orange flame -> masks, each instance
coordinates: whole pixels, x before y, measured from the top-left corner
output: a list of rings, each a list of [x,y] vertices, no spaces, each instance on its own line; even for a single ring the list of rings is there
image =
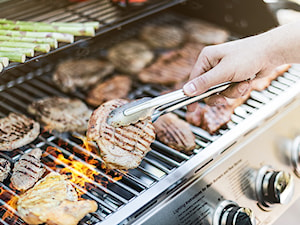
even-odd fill
[[[17,202],[19,198],[17,195],[14,195],[8,191],[3,189],[4,188],[0,187],[0,199],[4,201],[6,201],[6,204],[1,206],[0,205],[0,209],[3,209],[5,212],[2,217],[3,222],[4,221],[9,218],[10,218],[10,224],[14,224],[16,223],[18,218],[16,217],[15,216],[14,211],[16,210],[17,206]],[[10,199],[7,201],[6,200],[8,198]]]

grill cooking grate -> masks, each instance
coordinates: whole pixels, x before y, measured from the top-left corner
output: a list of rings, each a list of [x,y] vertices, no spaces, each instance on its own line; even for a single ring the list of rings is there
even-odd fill
[[[161,1],[157,0],[151,0],[151,4],[145,5],[144,7],[127,9],[121,9],[110,2],[110,0],[92,0],[80,2],[75,2],[67,0],[54,0],[50,1],[46,0],[16,0],[10,1],[0,2],[1,14],[1,18],[4,18],[14,20],[19,20],[43,22],[78,22],[99,21],[100,23],[99,29],[96,32],[95,36],[99,36],[114,29],[118,29],[125,25],[159,11],[170,7],[179,3],[184,2],[184,0],[165,0]],[[76,37],[74,43],[71,44],[59,43],[59,48],[51,50],[49,53],[43,54],[38,54],[34,57],[27,59],[25,63],[36,61],[59,51],[82,43],[83,40],[88,40],[91,38],[83,37]],[[4,68],[6,70],[23,64],[18,63],[10,63],[8,67]]]
[[[42,132],[39,136],[33,143],[11,152],[0,152],[0,156],[9,160],[12,164],[18,161],[19,157],[26,152],[35,147],[41,148],[44,153],[42,159],[43,166],[49,171],[53,171],[53,161],[56,165],[56,171],[69,166],[67,163],[57,158],[57,149],[67,159],[71,158],[76,161],[81,162],[83,166],[90,168],[95,174],[95,181],[90,180],[87,186],[89,190],[82,197],[92,199],[98,203],[99,207],[98,211],[87,216],[81,223],[94,223],[105,220],[108,216],[117,211],[123,206],[128,204],[143,193],[147,191],[151,191],[151,187],[156,184],[197,154],[202,151],[208,146],[237,125],[264,105],[271,101],[299,80],[297,68],[292,68],[289,73],[286,73],[273,82],[267,89],[261,92],[253,91],[246,103],[237,108],[232,116],[232,120],[227,124],[227,128],[221,129],[218,134],[212,136],[202,129],[192,126],[192,129],[196,136],[198,146],[191,155],[187,155],[174,150],[157,141],[154,142],[150,151],[137,169],[131,170],[126,173],[119,171],[113,171],[109,173],[101,168],[101,159],[97,154],[97,148],[95,144],[91,143],[88,147],[83,145],[84,136],[77,133],[68,133]],[[66,95],[58,90],[51,80],[52,68],[49,66],[45,67],[32,69],[30,73],[18,78],[15,82],[8,83],[1,86],[0,99],[0,115],[5,116],[11,111],[27,114],[26,107],[34,100],[48,96],[58,95],[63,96]],[[6,190],[5,194],[5,198],[1,198],[1,207],[0,216],[2,217],[6,210],[12,210],[14,215],[19,215],[10,206],[4,203],[12,197],[19,194],[9,186],[8,178],[5,183],[1,185],[1,191]],[[155,96],[163,90],[159,87],[148,85],[138,85],[130,96],[136,98],[143,96]],[[185,114],[185,109],[175,111],[179,116],[184,118]],[[0,221],[4,224],[11,224],[10,217]],[[81,177],[86,177],[80,171],[70,170]],[[19,217],[15,224],[24,224]],[[91,168],[89,160],[93,159],[92,164],[96,166]],[[49,149],[55,149],[55,151],[49,151]],[[77,186],[79,191],[83,189]],[[77,97],[81,95],[79,92]]]

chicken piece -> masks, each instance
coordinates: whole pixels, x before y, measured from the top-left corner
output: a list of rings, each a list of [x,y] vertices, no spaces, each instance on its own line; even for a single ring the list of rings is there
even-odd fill
[[[3,182],[7,177],[11,169],[10,166],[10,162],[7,160],[3,158],[0,158],[0,182]]]
[[[59,132],[63,132],[72,131],[82,132],[86,131],[89,118],[92,112],[86,105],[86,104],[79,99],[73,99],[65,97],[58,97],[49,97],[42,99],[37,100],[28,106],[28,111],[32,114],[36,116],[37,120],[46,125],[46,130],[55,130]]]
[[[53,81],[65,92],[74,92],[78,88],[86,90],[92,85],[93,85],[114,71],[114,66],[110,62],[102,60],[94,59],[83,59],[77,60],[73,59],[69,60],[63,62],[58,65],[53,75]]]
[[[169,113],[159,117],[153,124],[154,125],[157,139],[168,146],[175,149],[179,151],[182,151],[188,153],[193,150],[196,146],[195,141],[195,137],[190,128],[190,125],[185,121],[181,119],[176,115],[172,113]]]
[[[142,42],[137,40],[126,40],[112,47],[108,50],[108,58],[120,72],[123,72],[129,74],[136,74],[138,73],[151,62],[154,58],[154,54],[145,43]]]
[[[185,21],[183,26],[187,33],[189,41],[194,42],[201,43],[206,45],[217,44],[223,43],[227,41],[229,37],[229,32],[215,25],[199,20],[192,19],[194,20],[189,20]]]
[[[183,30],[177,26],[173,25],[165,25],[167,24],[160,25],[150,24],[143,27],[140,33],[140,38],[146,42],[151,46],[155,48],[174,48],[180,46],[183,42],[185,38],[185,34],[184,30]]]
[[[36,149],[32,149],[29,153],[26,153],[20,157],[19,161],[16,163],[13,169],[13,173],[11,178],[11,182],[14,187],[18,190],[19,190],[23,191],[28,189],[34,185],[43,174],[45,171],[45,169],[41,167],[40,159],[42,154],[42,150],[38,148],[34,148]]]
[[[32,119],[27,117],[24,115],[16,113],[10,113],[7,117],[3,118],[0,119],[0,151],[10,151],[17,148],[21,147],[31,142],[36,139],[40,132],[40,124]]]
[[[110,125],[106,122],[111,111],[129,102],[123,99],[114,99],[116,100],[111,100],[101,105],[93,112],[88,125],[87,135],[88,139],[96,141],[99,147],[101,156],[105,164],[108,169],[117,169],[126,170],[136,168],[140,163],[148,151],[151,151],[150,145],[155,139],[155,135],[154,128],[150,119],[143,120],[131,125],[123,126],[116,128]]]
[[[22,219],[29,224],[40,224],[44,223],[52,225],[76,225],[87,214],[96,211],[98,206],[96,202],[92,200],[82,200],[78,201],[77,193],[70,183],[66,181],[65,177],[57,173],[53,172],[42,179],[32,188],[20,196],[17,203],[17,210]]]
[[[138,75],[139,80],[145,83],[153,83],[165,85],[174,85],[181,82],[187,80],[194,65],[196,61],[198,55],[203,47],[201,44],[188,43],[181,49],[168,52],[160,56],[153,64],[141,71]]]
[[[86,100],[90,105],[97,106],[109,100],[120,98],[126,98],[128,94],[131,89],[132,82],[130,78],[127,76],[121,75],[117,75],[97,85],[89,91],[87,95]]]

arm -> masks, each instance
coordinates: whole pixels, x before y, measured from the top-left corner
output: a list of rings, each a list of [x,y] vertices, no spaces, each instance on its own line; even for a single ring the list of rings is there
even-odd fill
[[[197,95],[205,91],[212,86],[227,81],[237,82],[227,89],[219,96],[214,96],[214,102],[222,103],[225,99],[222,95],[227,97],[234,98],[242,96],[251,86],[251,79],[265,76],[271,73],[278,65],[290,63],[300,63],[300,21],[293,23],[278,27],[267,32],[254,36],[218,45],[205,47],[200,54],[191,72],[189,80],[183,87],[185,93],[190,96]]]

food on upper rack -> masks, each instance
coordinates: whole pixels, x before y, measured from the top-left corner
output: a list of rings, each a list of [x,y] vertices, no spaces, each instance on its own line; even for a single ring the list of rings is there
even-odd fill
[[[11,62],[25,62],[26,56],[31,57],[35,56],[35,51],[44,53],[48,53],[52,48],[58,48],[58,42],[65,42],[70,43],[74,42],[74,36],[95,36],[95,31],[99,26],[99,22],[94,21],[90,22],[81,23],[59,22],[48,23],[42,22],[20,21],[16,21],[4,19],[0,19],[0,57],[8,57]],[[13,51],[6,49],[8,48],[14,48]],[[26,53],[23,52],[26,47]]]
[[[24,191],[32,187],[38,180],[43,174],[45,170],[46,169],[42,168],[40,160],[42,153],[41,149],[37,148],[33,148],[30,152],[26,153],[20,157],[19,161],[15,164],[13,169],[13,173],[11,177],[11,182],[14,187],[18,190]]]
[[[172,113],[169,113],[159,117],[153,124],[154,125],[157,139],[168,146],[175,149],[179,151],[182,151],[188,153],[192,151],[196,146],[195,141],[195,137],[190,128],[190,125],[185,121],[181,119],[176,115]]]
[[[0,119],[0,151],[10,151],[17,148],[21,147],[31,142],[36,139],[40,132],[40,127],[39,123],[29,118],[24,115],[17,113],[11,112],[8,116]]]
[[[76,88],[87,89],[114,71],[114,66],[110,62],[102,60],[94,59],[83,59],[75,60],[77,59],[72,59],[63,62],[58,65],[53,75],[53,80],[63,91],[68,92],[75,92]]]
[[[174,48],[180,46],[183,42],[185,38],[185,34],[184,30],[183,30],[177,26],[173,25],[167,25],[163,24],[163,25],[150,24],[143,27],[140,33],[140,38],[146,42],[152,47],[157,48]]]
[[[217,26],[213,24],[205,22],[201,20],[188,20],[184,22],[183,26],[187,33],[189,41],[206,44],[206,45],[223,43],[227,41],[229,37],[229,33],[228,31]]]
[[[108,58],[115,66],[119,71],[130,74],[136,74],[138,73],[151,62],[154,58],[154,54],[145,43],[142,42],[137,40],[127,40],[122,42],[115,45],[108,50]]]
[[[193,112],[187,112],[186,117],[187,121],[196,126],[200,127],[205,130],[211,134],[214,134],[230,120],[235,108],[242,104],[249,98],[251,91],[255,90],[257,91],[261,91],[270,85],[272,81],[285,72],[291,67],[287,64],[276,68],[270,75],[259,79],[255,79],[252,81],[251,88],[245,95],[239,98],[233,99],[227,99],[227,104],[223,105],[212,106],[203,104],[198,104],[196,108]]]
[[[45,223],[51,225],[55,224],[58,225],[76,225],[86,214],[97,211],[97,203],[92,200],[79,200],[75,190],[72,186],[65,178],[65,176],[52,172],[39,181],[34,187],[30,189],[20,196],[17,202],[17,210],[21,218],[28,224],[41,224]]]
[[[46,125],[45,129],[50,130],[55,130],[59,132],[63,132],[72,131],[82,132],[86,131],[89,118],[92,112],[88,108],[85,103],[78,99],[74,99],[66,97],[59,97],[55,96],[53,97],[48,97],[38,100],[34,102],[28,106],[28,111],[36,116],[37,120]]]
[[[0,158],[0,182],[3,182],[7,177],[10,171],[10,162],[7,160],[3,158]]]
[[[90,104],[94,106],[98,106],[103,103],[109,100],[121,98],[126,98],[128,94],[131,89],[132,81],[130,77],[122,75],[115,75],[115,76],[97,85],[90,90],[87,94],[86,101]]]
[[[151,150],[150,145],[155,139],[155,132],[150,118],[127,126],[123,126],[116,128],[106,123],[107,119],[111,111],[129,102],[123,99],[115,99],[104,103],[94,111],[89,121],[87,133],[87,138],[96,141],[100,151],[100,154],[105,164],[108,169],[119,169],[124,170],[136,168],[140,164],[146,153]]]
[[[183,81],[187,80],[194,64],[195,64],[198,55],[203,47],[203,45],[195,43],[188,43],[182,48],[178,50],[171,51],[163,54],[152,64],[148,67],[141,71],[138,75],[139,80],[145,83],[153,83],[167,85],[174,85]]]

